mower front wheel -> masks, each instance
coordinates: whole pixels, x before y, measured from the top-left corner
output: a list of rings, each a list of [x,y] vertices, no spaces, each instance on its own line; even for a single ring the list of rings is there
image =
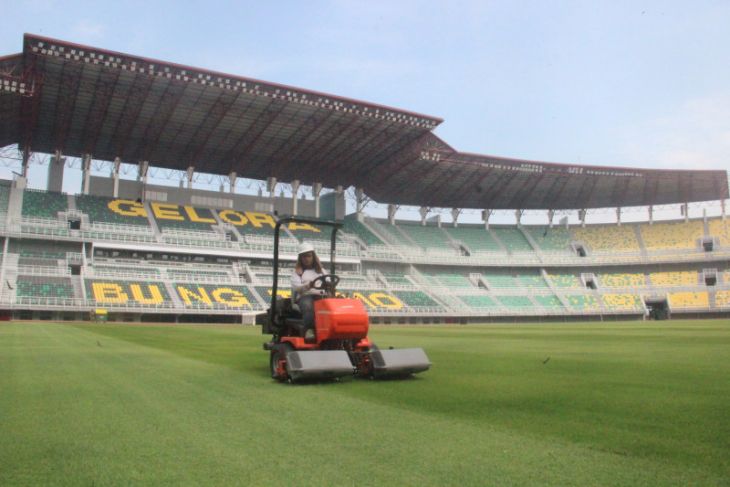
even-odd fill
[[[288,380],[288,374],[286,370],[286,361],[288,352],[293,350],[293,347],[288,343],[277,344],[271,351],[270,356],[270,370],[272,379],[282,382]]]

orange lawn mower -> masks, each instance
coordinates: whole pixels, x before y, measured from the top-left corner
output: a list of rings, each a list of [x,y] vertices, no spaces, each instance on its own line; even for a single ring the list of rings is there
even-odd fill
[[[368,337],[369,321],[367,310],[360,300],[341,296],[336,289],[340,279],[335,273],[335,254],[337,231],[342,225],[336,222],[295,217],[286,217],[278,220],[274,230],[273,284],[271,292],[271,304],[268,313],[257,315],[257,324],[262,324],[262,333],[273,335],[272,339],[264,344],[264,349],[270,352],[270,370],[272,379],[292,382],[353,376],[369,378],[404,378],[430,369],[431,363],[422,348],[380,350]],[[314,302],[314,329],[306,328],[301,314],[292,299],[277,296],[279,269],[279,244],[281,227],[289,223],[302,223],[319,226],[331,227],[330,252],[330,273],[320,276],[312,282],[312,286],[320,291],[324,297]]]

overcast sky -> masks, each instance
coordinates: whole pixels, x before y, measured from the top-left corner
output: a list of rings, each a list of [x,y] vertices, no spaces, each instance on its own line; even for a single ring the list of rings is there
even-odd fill
[[[4,21],[0,36],[0,55],[21,52],[24,32],[341,95],[433,115],[446,120],[435,132],[458,150],[543,161],[655,168],[730,168],[730,1],[660,2],[623,1],[529,2],[365,0],[361,1],[179,2],[82,2],[46,0],[5,1],[2,7]]]

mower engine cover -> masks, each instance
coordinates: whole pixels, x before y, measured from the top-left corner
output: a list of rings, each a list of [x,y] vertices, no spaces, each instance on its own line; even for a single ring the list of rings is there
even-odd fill
[[[361,339],[367,337],[369,326],[369,320],[367,312],[361,300],[346,298],[326,298],[314,302],[315,320],[318,340],[337,339]]]

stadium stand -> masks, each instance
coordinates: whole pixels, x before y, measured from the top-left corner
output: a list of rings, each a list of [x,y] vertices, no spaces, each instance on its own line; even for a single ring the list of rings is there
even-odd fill
[[[566,298],[569,304],[573,309],[586,312],[595,311],[600,309],[600,305],[596,297],[592,295],[586,295],[583,294],[579,295],[567,295]]]
[[[22,213],[24,217],[58,219],[58,213],[66,211],[68,207],[68,200],[66,195],[61,193],[50,192],[26,189],[23,194],[23,209]]]
[[[19,275],[17,279],[17,296],[39,298],[62,298],[71,299],[75,298],[73,286],[68,278],[47,276],[27,275]]]
[[[604,305],[608,310],[625,311],[623,310],[632,311],[639,311],[643,308],[641,299],[639,296],[632,294],[603,294],[601,297]]]
[[[446,232],[456,241],[463,243],[467,248],[473,252],[503,252],[504,250],[494,238],[491,232],[485,229],[484,226],[460,226],[458,227],[445,227]]]
[[[672,310],[692,308],[709,308],[709,296],[707,292],[674,292],[668,294],[668,300]]]
[[[571,274],[553,274],[547,276],[553,284],[557,287],[562,288],[578,288],[583,287],[579,277],[575,275]]]
[[[730,248],[730,222],[726,220],[718,219],[710,219],[708,222],[709,235],[717,238],[718,242],[721,247]]]
[[[428,251],[443,249],[451,250],[451,245],[447,234],[439,227],[429,225],[423,226],[417,223],[413,223],[399,222],[397,226],[403,232],[414,242],[425,250]]]
[[[688,222],[667,222],[659,224],[650,225],[646,224],[640,225],[641,233],[645,248],[651,251],[664,250],[695,249],[699,247],[699,240],[704,236],[704,226],[702,221],[692,221]]]
[[[644,273],[603,273],[599,275],[599,282],[603,287],[612,288],[620,288],[625,287],[629,288],[644,287],[646,284],[646,279]]]
[[[634,225],[624,225],[620,226],[612,225],[595,225],[591,226],[581,227],[572,230],[576,240],[581,242],[593,251],[600,252],[608,251],[631,252],[640,252],[640,246]]]
[[[494,227],[490,229],[494,234],[510,252],[534,252],[533,248],[520,229],[516,228]]]
[[[523,226],[523,230],[530,234],[533,240],[542,251],[554,252],[569,251],[571,239],[569,231],[562,227],[556,227],[550,228],[546,226]]]
[[[90,223],[96,223],[98,222],[112,224],[144,226],[148,226],[147,211],[142,203],[131,200],[115,199],[89,195],[76,195],[75,200],[77,209],[86,214]]]
[[[677,272],[653,272],[648,275],[652,284],[652,285],[662,287],[690,286],[695,286],[699,284],[698,279],[698,273],[695,271],[681,271]]]

